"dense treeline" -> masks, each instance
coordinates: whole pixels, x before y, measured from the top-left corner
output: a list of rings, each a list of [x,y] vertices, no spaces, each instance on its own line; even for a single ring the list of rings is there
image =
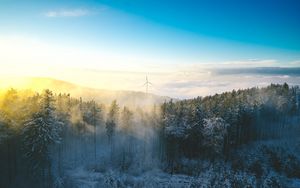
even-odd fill
[[[238,147],[254,141],[297,136],[300,130],[299,107],[300,96],[298,87],[290,87],[286,84],[280,85],[273,84],[265,88],[254,88],[223,93],[205,97],[179,101],[167,101],[159,106],[155,106],[150,109],[142,109],[138,107],[119,106],[116,100],[109,106],[105,106],[92,101],[84,101],[72,97],[68,94],[53,94],[50,90],[46,90],[42,93],[34,93],[30,91],[20,91],[12,89],[1,93],[0,104],[0,187],[67,187],[68,185],[65,175],[69,169],[84,165],[90,166],[94,171],[101,171],[105,167],[117,168],[121,171],[128,171],[133,168],[146,169],[156,167],[170,173],[185,173],[183,159],[233,160],[233,153]]]
[[[180,171],[180,166],[176,167],[176,160],[185,157],[191,158],[202,157],[213,159],[223,157],[226,159],[230,156],[231,151],[235,149],[239,146],[254,141],[259,140],[279,138],[286,136],[290,137],[297,136],[300,130],[299,107],[299,88],[295,87],[289,88],[288,84],[278,85],[273,84],[265,88],[254,88],[223,93],[212,96],[208,96],[203,98],[199,97],[195,99],[176,102],[171,101],[163,104],[161,112],[162,129],[164,130],[165,148],[167,158],[172,172],[178,168]]]
[[[158,118],[158,108],[154,107],[151,113],[139,108],[133,110],[125,106],[121,108],[117,103],[117,101],[113,101],[110,107],[99,104],[94,101],[83,101],[80,99],[73,98],[68,94],[62,94],[54,95],[50,90],[46,90],[42,93],[34,93],[30,91],[18,91],[13,88],[1,94],[0,109],[0,162],[1,166],[0,179],[0,187],[48,187],[59,186],[64,180],[63,178],[66,167],[74,167],[85,164],[97,163],[103,153],[110,154],[106,162],[123,170],[127,169],[134,159],[132,156],[136,150],[143,151],[139,158],[143,158],[143,161],[148,160],[150,149],[155,136],[152,129],[154,124],[155,118]]]

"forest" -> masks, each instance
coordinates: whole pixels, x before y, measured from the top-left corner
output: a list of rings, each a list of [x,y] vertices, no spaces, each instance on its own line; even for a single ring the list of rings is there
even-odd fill
[[[146,107],[120,105],[115,99],[109,106],[93,100],[88,101],[81,98],[76,98],[67,93],[55,93],[50,90],[45,90],[39,93],[28,90],[9,89],[0,91],[0,187],[10,188],[37,187],[49,188],[100,187],[240,187],[300,187],[300,90],[298,86],[290,86],[286,84],[272,84],[263,88],[256,87],[230,91],[215,95],[183,100],[167,100],[160,104],[150,105]]]

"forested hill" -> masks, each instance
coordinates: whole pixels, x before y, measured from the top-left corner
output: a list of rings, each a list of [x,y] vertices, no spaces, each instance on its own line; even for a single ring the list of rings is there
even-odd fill
[[[199,97],[191,100],[167,101],[159,105],[153,105],[151,109],[121,107],[116,100],[109,105],[102,105],[93,101],[84,101],[66,94],[54,94],[49,89],[39,93],[32,93],[22,90],[9,89],[0,96],[0,187],[31,187],[35,188],[46,187],[62,187],[66,188],[81,187],[261,187],[271,188],[276,187],[299,187],[300,183],[300,96],[299,87],[291,87],[286,84],[280,85],[272,84],[264,88],[253,88],[228,92],[205,97]],[[296,182],[297,186],[292,186]]]
[[[170,101],[163,104],[161,113],[163,117],[164,123],[168,130],[182,130],[180,131],[174,131],[175,137],[186,137],[195,136],[198,138],[202,138],[203,131],[198,130],[203,128],[204,121],[220,120],[228,126],[221,129],[226,132],[226,137],[224,145],[224,149],[229,148],[250,142],[251,141],[287,137],[291,138],[299,135],[299,127],[295,125],[300,121],[300,91],[298,86],[294,87],[289,87],[286,83],[282,85],[274,84],[264,88],[253,88],[242,90],[234,90],[230,92],[225,92],[221,94],[216,94],[212,96],[200,97],[194,99],[175,102]],[[179,135],[184,132],[187,135]],[[201,151],[194,148],[193,151]],[[170,131],[171,136],[174,133]]]
[[[149,93],[147,94],[143,92],[135,91],[119,91],[100,89],[86,87],[78,85],[68,82],[60,80],[49,78],[25,77],[26,78],[15,78],[8,80],[0,80],[0,90],[4,88],[29,89],[34,91],[41,92],[46,89],[50,89],[52,91],[57,94],[62,93],[69,93],[73,97],[77,98],[81,98],[86,101],[90,100],[94,100],[99,103],[107,105],[111,103],[113,100],[117,100],[121,106],[135,106],[133,107],[141,106],[139,107],[151,106],[154,104],[160,104],[171,99],[170,97],[165,96],[161,96]]]

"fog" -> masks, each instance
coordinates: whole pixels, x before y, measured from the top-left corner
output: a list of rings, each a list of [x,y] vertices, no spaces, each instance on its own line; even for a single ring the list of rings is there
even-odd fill
[[[159,104],[139,106],[119,104],[117,100],[113,100],[108,104],[100,103],[94,100],[87,100],[82,97],[74,97],[67,93],[57,93],[47,90],[38,93],[30,90],[10,89],[1,91],[0,110],[0,164],[4,167],[0,172],[0,185],[4,187],[165,187],[190,187],[203,185],[217,187],[224,187],[226,183],[232,188],[237,183],[242,186],[262,186],[266,184],[271,188],[273,184],[289,188],[294,183],[298,183],[300,164],[300,151],[297,145],[299,141],[300,125],[299,110],[300,92],[298,86],[290,86],[285,84],[274,84],[260,88],[256,87],[243,90],[235,90],[205,97],[199,97],[188,100],[166,100]]]

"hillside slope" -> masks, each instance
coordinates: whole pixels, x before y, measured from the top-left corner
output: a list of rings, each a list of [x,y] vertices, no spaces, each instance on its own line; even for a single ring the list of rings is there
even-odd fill
[[[138,106],[143,107],[161,103],[169,100],[172,98],[165,96],[160,96],[153,94],[147,94],[143,92],[135,91],[117,91],[101,89],[91,88],[86,87],[77,85],[69,82],[58,80],[50,78],[45,78],[27,77],[25,78],[19,78],[1,79],[0,86],[1,89],[7,88],[28,89],[39,92],[45,89],[51,89],[55,94],[62,93],[70,93],[72,96],[77,98],[82,97],[83,100],[94,100],[100,103],[107,104],[111,103],[113,100],[117,100],[120,105],[133,106]]]

